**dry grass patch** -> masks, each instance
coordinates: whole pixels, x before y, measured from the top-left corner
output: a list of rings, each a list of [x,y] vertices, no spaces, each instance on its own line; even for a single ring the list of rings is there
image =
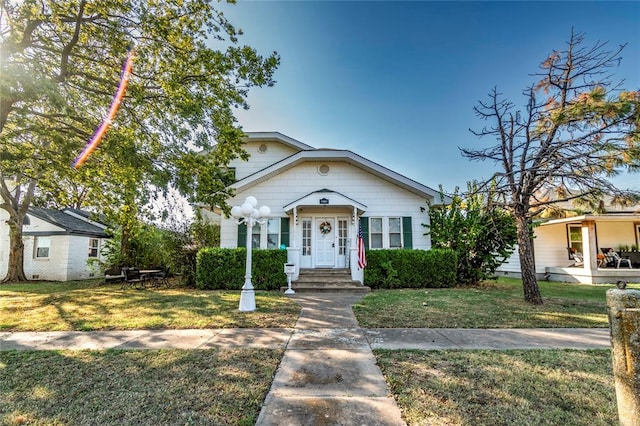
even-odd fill
[[[592,426],[617,424],[616,398],[611,367],[610,350],[584,351],[536,350],[520,351],[399,351],[375,350],[378,362],[409,425],[492,425],[553,425]]]
[[[283,349],[239,349],[213,350],[111,351],[44,351],[0,352],[0,424],[7,425],[35,424],[48,425],[96,425],[100,424],[175,425],[196,424],[253,425],[282,355]]]
[[[300,311],[299,305],[279,292],[256,291],[256,312],[238,312],[240,292],[209,291],[181,288],[142,290],[121,290],[119,285],[98,285],[94,282],[84,282],[62,283],[35,283],[0,285],[0,331],[113,330],[142,329],[223,328],[289,328],[294,326]]]

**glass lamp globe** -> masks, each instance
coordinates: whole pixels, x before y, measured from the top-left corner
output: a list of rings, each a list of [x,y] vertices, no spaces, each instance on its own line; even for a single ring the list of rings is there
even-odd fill
[[[248,202],[244,202],[246,203],[243,203],[241,207],[240,207],[242,215],[246,217],[250,216],[252,213],[254,209],[253,205],[252,205]]]
[[[236,219],[240,218],[242,215],[241,207],[239,206],[233,206],[231,210],[231,216],[235,218]]]
[[[270,208],[267,206],[261,206],[259,209],[259,216],[263,218],[266,217],[268,217],[270,214]]]
[[[257,205],[257,199],[253,196],[249,196],[245,199],[245,203],[247,203],[251,204],[252,208],[255,208]]]

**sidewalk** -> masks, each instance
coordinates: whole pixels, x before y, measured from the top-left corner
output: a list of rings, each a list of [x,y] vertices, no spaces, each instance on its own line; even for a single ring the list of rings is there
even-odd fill
[[[373,349],[409,349],[432,350],[459,349],[606,349],[610,348],[609,330],[604,328],[568,329],[383,329],[363,329],[355,328],[330,328],[323,331],[301,331],[294,337],[298,341],[303,338],[310,340],[319,339],[322,334],[326,336],[332,335],[339,339],[351,339],[364,340]],[[216,347],[237,347],[268,348],[287,347],[294,334],[294,329],[185,329],[179,330],[148,330],[83,332],[73,331],[45,332],[0,332],[0,350],[40,350],[161,349],[204,349]]]
[[[413,349],[432,350],[455,349],[610,349],[609,329],[363,329],[359,327],[351,308],[363,295],[320,293],[315,294],[305,293],[292,296],[301,306],[300,316],[294,329],[214,329],[71,332],[0,332],[0,350],[165,349],[196,349],[241,347],[264,348],[285,348],[284,355],[256,423],[261,426],[316,424],[349,426],[362,425],[403,425],[401,413],[376,362],[372,349]]]

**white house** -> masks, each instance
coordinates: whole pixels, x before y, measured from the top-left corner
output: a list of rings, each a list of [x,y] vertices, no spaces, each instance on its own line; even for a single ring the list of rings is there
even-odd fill
[[[640,242],[640,205],[624,207],[606,205],[606,211],[600,214],[588,213],[562,218],[541,220],[535,224],[533,241],[536,276],[554,281],[574,282],[591,284],[604,283],[615,283],[619,281],[640,282],[640,253],[638,249]],[[497,270],[505,275],[520,276],[520,264],[517,251]],[[617,263],[608,262],[604,254],[611,249],[629,260],[618,267]],[[582,253],[580,261],[576,261],[571,252]]]
[[[235,170],[236,181],[232,186],[236,195],[227,202],[231,205],[241,205],[247,196],[257,197],[259,205],[270,206],[271,214],[266,224],[252,228],[253,247],[267,249],[287,248],[288,261],[296,265],[296,278],[300,268],[350,268],[352,279],[362,282],[363,272],[357,268],[357,233],[360,225],[367,249],[430,249],[431,242],[422,225],[429,222],[427,202],[439,203],[439,192],[348,150],[317,149],[277,132],[247,132],[244,148],[250,155],[249,161],[234,160],[228,166]],[[233,218],[222,217],[221,222],[221,247],[233,248],[246,245],[246,226],[236,224]]]
[[[55,210],[33,207],[28,210],[23,229],[24,251],[24,272],[28,279],[38,280],[62,281],[87,279],[93,277],[95,272],[88,264],[88,259],[100,259],[100,253],[104,242],[109,236],[105,233],[106,225],[89,219],[89,213],[75,209]],[[9,228],[6,222],[9,217],[5,210],[0,209],[0,277],[4,277],[7,273],[9,254]]]

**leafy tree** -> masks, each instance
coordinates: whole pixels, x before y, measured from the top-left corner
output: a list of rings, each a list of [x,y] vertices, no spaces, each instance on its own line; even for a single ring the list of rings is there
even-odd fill
[[[492,194],[484,195],[480,193],[475,185],[469,184],[467,195],[461,195],[457,187],[451,198],[451,204],[430,206],[429,211],[430,224],[423,224],[431,235],[432,247],[440,249],[448,248],[453,250],[457,253],[458,263],[457,272],[458,282],[464,284],[475,284],[493,275],[497,269],[513,252],[516,241],[516,232],[515,223],[511,215],[493,202]],[[445,199],[442,188],[440,188],[441,199]]]
[[[280,61],[276,53],[263,58],[254,49],[239,44],[240,32],[206,0],[159,1],[151,0],[79,0],[0,0],[0,188],[0,207],[9,212],[10,242],[9,269],[5,281],[26,280],[23,270],[22,225],[28,209],[38,195],[59,206],[98,206],[107,217],[120,225],[121,249],[126,253],[145,205],[170,188],[176,188],[191,200],[206,204],[224,206],[227,195],[225,166],[232,158],[248,156],[242,148],[242,133],[233,114],[234,107],[248,108],[246,97],[252,87],[274,85],[273,75]],[[127,91],[116,117],[99,147],[79,171],[69,165],[91,137],[107,111],[119,81],[122,64],[131,48],[136,52],[134,67]]]
[[[475,107],[476,115],[492,124],[479,131],[471,131],[478,136],[498,142],[485,149],[462,149],[462,154],[473,160],[490,160],[502,168],[486,181],[493,184],[502,204],[516,219],[519,256],[522,269],[524,300],[534,304],[541,304],[542,300],[536,278],[532,244],[530,233],[532,219],[551,204],[582,198],[599,199],[604,194],[625,198],[634,195],[617,188],[610,179],[623,169],[637,170],[640,165],[640,139],[638,131],[640,120],[640,91],[621,91],[621,83],[614,84],[611,80],[610,70],[619,64],[622,46],[613,50],[606,50],[606,43],[599,42],[589,47],[585,46],[585,36],[572,31],[566,50],[552,52],[534,75],[541,80],[524,90],[525,106],[523,112],[494,89],[487,102],[481,102]]]

